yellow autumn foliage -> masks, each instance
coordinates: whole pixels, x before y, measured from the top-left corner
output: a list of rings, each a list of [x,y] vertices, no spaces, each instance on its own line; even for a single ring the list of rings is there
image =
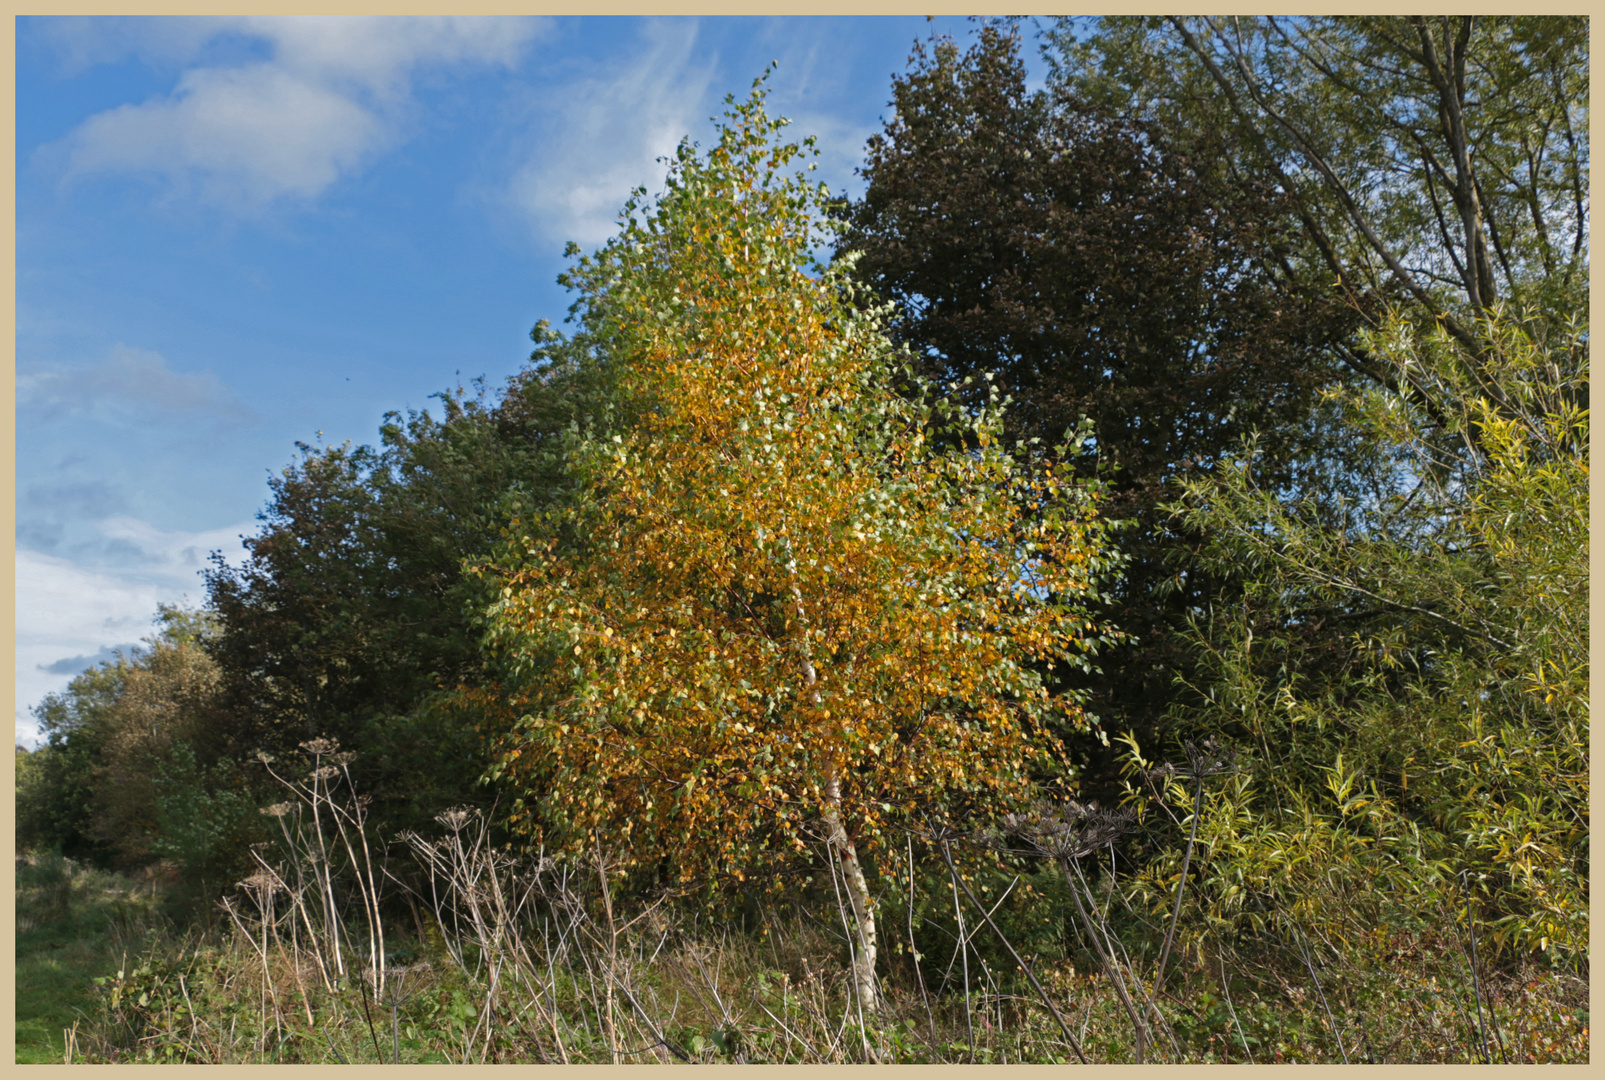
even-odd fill
[[[1081,664],[1103,638],[1083,606],[1108,563],[1092,494],[1039,454],[1007,454],[998,442],[997,408],[966,418],[894,389],[898,368],[878,311],[860,306],[840,268],[822,269],[809,259],[822,234],[824,190],[787,167],[805,148],[780,142],[758,95],[729,113],[718,143],[705,157],[683,144],[655,205],[632,199],[620,235],[570,274],[592,339],[615,370],[620,402],[612,433],[576,435],[570,456],[576,495],[554,513],[513,521],[492,573],[502,586],[491,635],[516,675],[504,695],[496,775],[521,795],[513,823],[550,843],[583,845],[596,832],[628,859],[671,858],[684,875],[708,868],[741,874],[841,825],[848,843],[870,841],[891,818],[954,797],[1010,800],[1022,793],[1033,767],[1061,768],[1052,726],[1085,723],[1074,698],[1050,691],[1042,673],[1053,664]]]

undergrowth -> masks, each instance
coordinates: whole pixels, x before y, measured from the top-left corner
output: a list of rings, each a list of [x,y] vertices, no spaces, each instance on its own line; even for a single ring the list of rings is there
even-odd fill
[[[1587,973],[1533,957],[1475,958],[1452,921],[1329,940],[1318,925],[1268,918],[1256,934],[1177,934],[1100,865],[1094,847],[1124,819],[1075,804],[1005,821],[1011,843],[1031,842],[1034,862],[1004,848],[1003,834],[925,830],[923,871],[910,836],[907,877],[881,879],[884,940],[879,1008],[859,1000],[852,971],[850,914],[824,860],[812,879],[711,904],[707,896],[672,895],[629,882],[598,848],[588,861],[518,858],[493,843],[484,817],[464,810],[441,815],[434,836],[405,835],[386,847],[370,834],[362,801],[338,790],[345,761],[331,744],[313,742],[306,780],[284,780],[291,798],[264,811],[277,820],[280,844],[256,850],[257,868],[222,904],[220,918],[184,918],[155,878],[143,884],[46,855],[18,868],[18,1061],[241,1063],[782,1063],[1327,1062],[1332,1063],[1587,1062]]]

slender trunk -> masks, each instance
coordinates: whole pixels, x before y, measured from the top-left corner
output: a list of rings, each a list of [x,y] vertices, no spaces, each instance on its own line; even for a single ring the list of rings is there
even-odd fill
[[[875,965],[877,950],[877,930],[868,887],[853,841],[846,831],[840,816],[840,780],[833,776],[827,781],[824,817],[828,828],[829,845],[841,864],[854,917],[857,949],[854,959],[854,979],[860,1000],[866,1009],[879,1011],[880,996],[875,976]]]
[[[1254,105],[1260,109],[1292,140],[1299,152],[1319,174],[1343,207],[1349,220],[1394,276],[1426,311],[1433,315],[1475,358],[1483,356],[1483,347],[1477,336],[1441,307],[1413,273],[1401,264],[1391,247],[1382,240],[1356,196],[1328,162],[1270,101],[1255,78],[1242,53],[1231,44],[1220,24],[1211,17],[1206,20],[1232,60]],[[1256,119],[1207,49],[1179,17],[1166,16],[1185,45],[1203,64],[1215,83],[1223,89],[1239,117],[1252,124]]]
[[[1471,16],[1462,18],[1458,35],[1452,36],[1448,18],[1442,20],[1444,53],[1441,58],[1426,17],[1412,17],[1422,48],[1421,59],[1440,97],[1439,107],[1441,130],[1453,154],[1456,173],[1454,196],[1462,221],[1465,254],[1464,283],[1468,298],[1476,309],[1491,307],[1495,299],[1495,285],[1489,258],[1481,204],[1475,182],[1463,109],[1465,57],[1471,26]]]
[[[869,891],[853,840],[846,830],[841,817],[841,785],[839,773],[833,771],[826,779],[825,791],[826,801],[822,814],[827,826],[828,844],[841,864],[854,917],[858,948],[854,960],[854,979],[863,1007],[877,1012],[881,1001],[874,974],[877,949],[877,934]],[[813,706],[822,704],[817,685],[818,679],[808,639],[809,623],[800,588],[796,583],[796,564],[789,539],[784,539],[792,595],[799,621],[802,670]]]

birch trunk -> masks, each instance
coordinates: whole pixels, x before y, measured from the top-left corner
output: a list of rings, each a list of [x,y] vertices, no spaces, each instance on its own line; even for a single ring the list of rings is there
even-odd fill
[[[833,772],[826,780],[825,790],[826,802],[822,815],[827,825],[827,844],[841,865],[854,918],[854,935],[857,939],[854,960],[854,980],[860,1002],[866,1010],[879,1011],[880,998],[875,972],[877,949],[877,931],[868,888],[854,842],[846,830],[840,813],[841,797],[840,775]],[[788,574],[792,577],[791,591],[801,630],[801,656],[804,679],[814,706],[821,703],[808,637],[809,623],[801,592],[796,583],[796,565],[789,539],[785,542]]]
[[[840,784],[838,777],[831,777],[826,788],[827,806],[824,815],[828,828],[829,844],[841,865],[854,918],[855,935],[857,939],[854,960],[854,979],[860,1001],[866,1010],[879,1011],[880,998],[875,972],[877,949],[877,930],[868,887],[853,841],[844,828],[839,812]]]

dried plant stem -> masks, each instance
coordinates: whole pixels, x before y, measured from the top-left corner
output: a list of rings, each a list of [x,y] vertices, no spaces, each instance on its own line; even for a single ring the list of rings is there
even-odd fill
[[[365,987],[359,983],[357,988],[364,1018],[374,1046],[377,1061],[382,1063],[382,1049],[379,1044],[376,1031],[368,1005],[368,1001]]]
[[[1293,922],[1293,926],[1298,936],[1302,958],[1323,1005],[1327,1018],[1345,1065],[1349,1064],[1346,1049],[1318,977],[1315,972],[1311,955],[1301,929]]]
[[[914,918],[914,872],[913,839],[911,834],[908,838],[908,864],[909,868],[908,907],[908,937],[910,953],[914,968],[917,983],[919,987],[927,1016],[929,1039],[928,1045],[934,1056],[937,1039],[934,1017],[928,992],[920,966],[920,956],[915,939]]]
[[[962,887],[965,893],[978,910],[982,911],[984,920],[1027,976],[1042,1002],[1055,1020],[1078,1059],[1085,1064],[1087,1060],[1080,1043],[1070,1031],[1052,999],[1043,988],[1029,965],[1021,958],[985,909],[956,871],[947,842],[943,840],[941,847],[943,857],[948,866],[950,874]]]
[[[1235,1027],[1238,1033],[1246,1055],[1251,1065],[1255,1063],[1231,999],[1228,977],[1225,968],[1224,957],[1218,957],[1221,969],[1221,984],[1224,996]]]
[[[1163,990],[1163,982],[1168,960],[1177,928],[1187,881],[1187,876],[1196,839],[1203,797],[1204,787],[1202,778],[1195,776],[1193,780],[1195,788],[1194,808],[1188,840],[1184,853],[1171,922],[1165,937],[1155,977],[1155,991]]]
[[[1079,875],[1078,868],[1073,868],[1073,860],[1067,857],[1059,859],[1061,871],[1070,890],[1080,922],[1094,951],[1115,987],[1117,995],[1133,1026],[1134,1038],[1134,1059],[1137,1064],[1143,1063],[1148,1039],[1145,1021],[1131,999],[1117,961],[1109,954],[1097,928],[1089,915],[1076,879]],[[1073,877],[1072,869],[1078,870]]]
[[[1482,1014],[1482,1004],[1483,992],[1479,972],[1480,966],[1478,954],[1474,911],[1472,894],[1462,873],[1462,884],[1466,894],[1466,909],[1468,936],[1470,944],[1470,965],[1478,1013],[1478,1028],[1481,1035],[1485,1063],[1491,1063],[1492,1059],[1487,1037],[1487,1031]],[[1488,1018],[1492,1023],[1503,1063],[1510,1064],[1494,1012],[1494,1005],[1490,995],[1488,1006]]]
[[[961,956],[964,985],[964,997],[966,1024],[968,1040],[968,1055],[969,1063],[973,1064],[975,1044],[973,1020],[971,1012],[969,972],[968,967],[968,943],[969,937],[966,932],[961,906],[959,902],[956,874],[950,868],[956,923],[958,931],[958,950]]]

